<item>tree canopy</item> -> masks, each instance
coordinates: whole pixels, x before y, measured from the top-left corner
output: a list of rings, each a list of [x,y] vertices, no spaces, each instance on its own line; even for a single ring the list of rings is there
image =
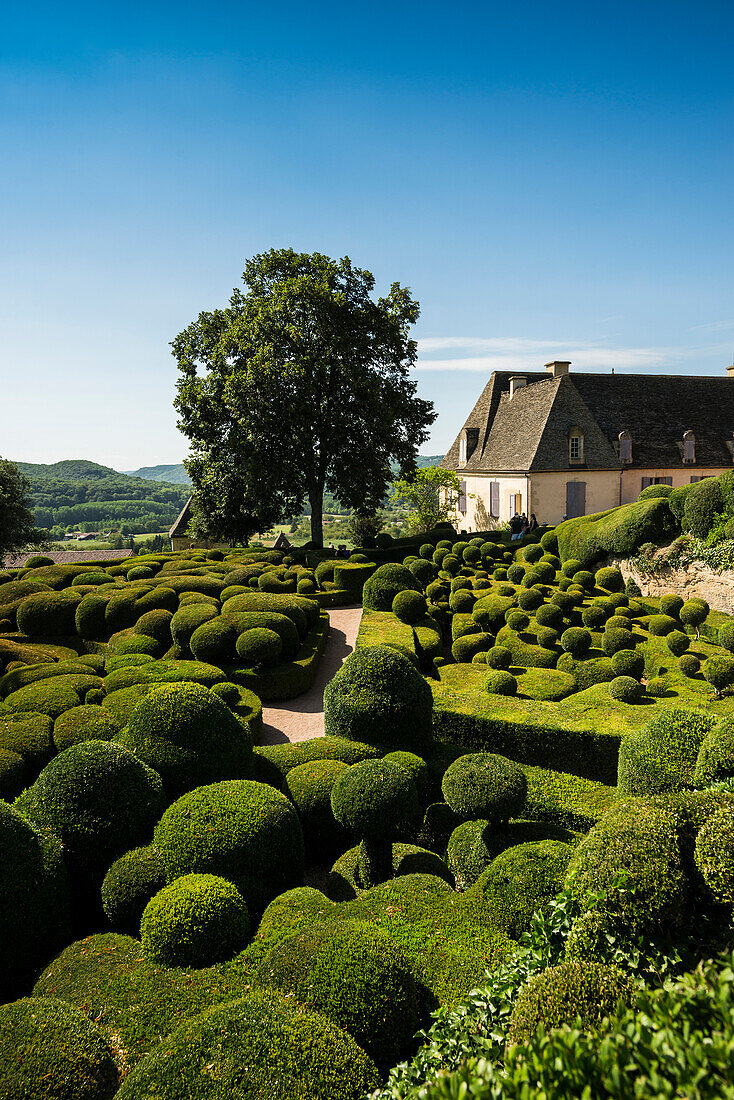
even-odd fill
[[[312,542],[322,545],[323,492],[331,492],[347,507],[367,514],[376,510],[393,476],[391,462],[405,475],[414,471],[416,454],[436,416],[431,403],[416,397],[416,382],[409,377],[418,350],[408,331],[419,315],[419,306],[407,289],[394,282],[386,296],[373,300],[374,278],[370,272],[354,267],[348,257],[336,261],[319,253],[305,254],[286,249],[268,251],[247,261],[243,276],[244,290],[235,287],[227,307],[202,314],[171,342],[180,373],[175,404],[180,416],[179,426],[191,442],[191,456],[185,463],[193,483],[196,506],[210,536],[239,543],[283,518],[299,513],[305,499],[310,503]]]
[[[47,531],[36,529],[33,515],[28,505],[29,482],[14,463],[0,458],[0,566],[6,555],[31,547],[41,546],[47,540]]]
[[[432,530],[437,524],[454,518],[457,497],[460,487],[459,477],[453,472],[434,465],[418,469],[410,478],[397,480],[393,487],[392,500],[405,502],[410,510],[406,518],[409,525],[416,533]]]

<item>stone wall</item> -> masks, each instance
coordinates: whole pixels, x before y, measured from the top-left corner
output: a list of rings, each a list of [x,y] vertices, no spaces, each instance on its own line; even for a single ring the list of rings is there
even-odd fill
[[[619,567],[625,579],[631,578],[640,588],[644,596],[658,597],[667,592],[675,592],[685,599],[696,597],[705,599],[713,610],[734,614],[734,572],[730,571],[717,572],[701,562],[691,562],[683,566],[672,567],[661,564],[659,573],[654,575],[640,573],[625,559],[612,558],[609,563]]]

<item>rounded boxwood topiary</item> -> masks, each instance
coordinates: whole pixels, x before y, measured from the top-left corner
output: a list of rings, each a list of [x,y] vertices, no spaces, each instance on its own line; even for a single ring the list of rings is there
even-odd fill
[[[507,574],[508,580],[514,584],[521,584],[523,578],[525,574],[525,567],[518,562],[516,562],[508,567]]]
[[[543,548],[538,544],[532,544],[523,548],[521,553],[524,560],[530,563],[538,562],[543,556]]]
[[[529,625],[529,616],[524,612],[515,608],[510,608],[506,614],[506,622],[509,627],[517,633],[524,632]]]
[[[677,619],[685,601],[677,594],[673,593],[665,593],[660,597],[659,604],[661,613]]]
[[[66,590],[62,592],[51,591],[33,594],[22,599],[17,610],[17,622],[19,631],[31,637],[43,637],[69,635],[75,634],[75,617],[76,611],[83,598],[83,592]]]
[[[389,762],[394,763],[404,768],[412,778],[419,796],[419,800],[423,803],[428,795],[430,784],[430,774],[428,765],[424,759],[414,753],[398,750],[385,755],[383,759]]]
[[[407,590],[420,591],[421,586],[410,570],[401,564],[387,563],[378,567],[372,575],[365,583],[363,591],[363,607],[370,610],[381,611],[390,611],[395,597],[400,591]]]
[[[325,733],[364,743],[419,750],[430,742],[432,725],[432,691],[418,670],[401,654],[385,646],[360,647],[348,657],[324,690],[324,715]]]
[[[608,622],[602,637],[602,648],[605,654],[610,657],[623,650],[625,651],[633,649],[635,642],[635,637],[632,631],[623,627],[610,626]]]
[[[146,840],[163,807],[163,792],[160,776],[131,752],[116,742],[86,741],[69,747],[47,764],[32,786],[22,794],[16,805],[38,825],[48,830],[61,841],[67,866],[77,881],[98,888],[109,865],[124,852]]]
[[[595,575],[595,584],[599,587],[611,592],[623,592],[625,583],[622,573],[618,568],[610,567],[605,567],[598,570]]]
[[[517,680],[509,671],[498,669],[491,672],[487,678],[484,689],[487,693],[505,696],[513,696],[517,694],[518,686]]]
[[[677,664],[680,671],[688,678],[694,678],[700,673],[701,663],[698,657],[691,653],[685,652],[679,658]]]
[[[707,819],[697,835],[695,849],[695,861],[707,885],[718,901],[731,905],[734,901],[734,806],[722,806]]]
[[[420,1022],[418,989],[408,960],[385,932],[362,921],[348,921],[338,926],[331,922],[310,927],[287,939],[273,950],[257,971],[258,981],[294,998],[306,1007],[318,1012],[350,1034],[384,1072],[408,1053]]]
[[[709,532],[716,522],[716,517],[725,510],[723,495],[718,478],[708,477],[690,487],[685,497],[683,514],[689,530],[696,538],[705,539]]]
[[[583,609],[582,616],[582,621],[584,626],[593,630],[598,629],[604,625],[608,617],[606,610],[602,607],[594,603]]]
[[[477,655],[484,653],[494,646],[494,635],[487,633],[481,632],[461,636],[452,643],[452,656],[457,663],[471,663]]]
[[[730,721],[722,720],[708,731],[701,742],[697,757],[693,778],[695,785],[700,787],[727,780],[734,776],[734,726]]]
[[[447,803],[454,812],[466,818],[482,818],[494,824],[505,824],[510,818],[519,816],[525,804],[527,796],[527,782],[525,774],[520,766],[506,757],[488,753],[480,753],[461,756],[451,764],[443,775],[442,792]]]
[[[706,659],[702,666],[702,672],[705,679],[712,687],[718,698],[734,683],[734,657],[713,656]]]
[[[509,649],[503,646],[494,645],[488,650],[486,656],[486,662],[489,667],[495,670],[508,670],[512,662],[512,655]]]
[[[668,615],[660,614],[654,615],[649,618],[647,626],[650,634],[654,636],[664,637],[677,628],[676,620]]]
[[[189,647],[195,659],[207,663],[216,663],[230,660],[234,657],[237,632],[234,624],[230,619],[220,616],[197,627],[189,639]]]
[[[446,861],[455,878],[457,889],[461,891],[470,889],[500,854],[521,844],[552,840],[568,843],[573,841],[573,834],[562,827],[544,822],[517,819],[500,828],[481,818],[464,822],[454,828],[448,839]]]
[[[705,621],[709,614],[710,609],[708,604],[705,600],[698,598],[691,598],[685,602],[679,612],[679,619],[683,624],[696,630],[696,636],[699,637],[701,624]]]
[[[53,740],[58,753],[72,745],[86,740],[111,740],[119,733],[120,725],[116,718],[105,708],[98,705],[83,705],[64,712],[54,721]]]
[[[666,637],[666,643],[670,651],[674,656],[679,657],[689,648],[690,642],[688,635],[678,630],[673,630]]]
[[[700,711],[675,707],[660,712],[644,729],[629,732],[622,740],[619,752],[618,781],[620,793],[631,795],[648,796],[681,789],[692,785],[699,750],[706,736],[715,724],[715,718]]]
[[[126,1078],[115,1100],[139,1100],[143,1097],[155,1097],[159,1100],[178,1100],[199,1095],[203,1082],[207,1082],[207,1100],[233,1100],[247,1095],[247,1100],[291,1100],[297,1096],[314,1100],[359,1100],[378,1086],[379,1077],[374,1063],[346,1032],[322,1016],[281,997],[262,991],[252,992],[245,998],[214,1006],[167,1036],[147,1058],[142,1059]]]
[[[479,901],[491,915],[492,923],[516,940],[529,929],[533,914],[541,910],[562,889],[567,868],[573,849],[562,841],[545,840],[514,845],[498,855],[482,873],[467,893],[467,899]]]
[[[569,653],[576,658],[580,658],[587,653],[591,646],[592,640],[590,632],[585,627],[570,627],[561,634],[560,641],[561,646],[565,652]]]
[[[537,631],[537,641],[539,646],[548,649],[554,649],[558,643],[559,636],[558,631],[551,627],[540,627]]]
[[[563,622],[563,613],[561,609],[557,604],[549,603],[539,607],[536,612],[535,619],[539,626],[551,627],[555,630],[559,630]]]
[[[133,634],[152,637],[167,647],[171,644],[172,637],[171,632],[172,613],[164,609],[156,609],[144,613],[137,621],[133,628]]]
[[[593,591],[595,584],[595,577],[590,571],[581,569],[574,573],[572,577],[573,584],[587,591]]]
[[[203,967],[230,958],[245,947],[250,935],[249,915],[245,901],[232,883],[218,876],[192,873],[180,877],[162,889],[148,902],[141,919],[141,941],[145,954],[154,961],[167,966],[184,967]]]
[[[632,677],[627,675],[617,675],[609,684],[608,690],[611,697],[618,701],[630,704],[636,704],[642,701],[644,693],[643,688],[640,682]]]
[[[604,963],[575,959],[566,960],[531,977],[518,994],[513,1010],[508,1031],[508,1043],[515,1044],[530,1041],[540,1026],[546,1031],[581,1021],[580,1026],[586,1030],[599,1029],[605,1018],[613,1018],[620,1001],[627,1004],[633,1000],[636,988],[632,980],[619,969]]]
[[[335,782],[348,768],[347,764],[337,760],[321,759],[306,762],[290,769],[286,774],[284,788],[296,808],[303,830],[307,851],[318,860],[333,856],[334,851],[345,847],[346,835],[344,829],[336,820],[331,808],[331,795]]]
[[[392,761],[370,759],[354,764],[337,778],[331,793],[331,806],[335,819],[355,836],[361,839],[359,868],[362,881],[373,885],[392,877],[392,841],[405,830],[417,829],[421,819],[420,805],[416,786],[407,769]]]
[[[574,577],[577,572],[581,569],[581,562],[577,559],[572,558],[565,561],[562,565],[561,572],[564,577],[570,579]]]
[[[135,937],[139,935],[141,917],[146,906],[153,896],[166,885],[166,874],[161,854],[152,844],[128,851],[112,864],[103,881],[101,891],[103,910],[112,927]]]
[[[518,593],[518,605],[523,611],[532,612],[541,607],[544,598],[542,593],[536,588],[522,588]]]
[[[392,602],[392,612],[402,623],[415,624],[427,615],[427,605],[425,597],[419,592],[408,589],[397,593]]]
[[[633,649],[619,649],[611,656],[611,664],[615,677],[631,677],[636,680],[640,680],[644,672],[645,665],[644,656]]]
[[[449,606],[452,611],[456,613],[462,613],[471,612],[475,602],[475,598],[470,591],[460,589],[451,593],[449,600]]]
[[[46,962],[63,943],[69,935],[69,892],[60,844],[58,840],[36,826],[16,809],[0,801],[0,880],[3,885],[3,903],[0,907],[0,998],[8,999],[17,994],[20,983],[40,964]]]
[[[718,644],[730,652],[734,652],[734,621],[724,623],[719,629],[717,637]]]
[[[662,931],[669,935],[683,918],[687,893],[687,881],[674,814],[664,807],[640,798],[633,798],[615,806],[591,829],[575,851],[570,863],[566,881],[584,912],[595,905],[593,898],[603,892],[605,909],[632,935],[653,935]]]
[[[7,1100],[110,1100],[118,1088],[118,1073],[110,1047],[95,1024],[79,1009],[61,1000],[43,997],[33,997],[0,1006],[0,1094]]]
[[[296,810],[286,796],[266,784],[245,780],[232,780],[199,787],[178,799],[164,813],[155,829],[153,843],[161,852],[169,882],[182,875],[193,873],[218,875],[234,883],[242,895],[253,918],[257,918],[272,898],[292,887],[302,885],[304,870],[303,834]]]
[[[283,645],[280,635],[274,631],[266,628],[255,627],[245,631],[238,636],[236,642],[236,653],[242,663],[249,667],[271,667],[278,663],[282,653]]]

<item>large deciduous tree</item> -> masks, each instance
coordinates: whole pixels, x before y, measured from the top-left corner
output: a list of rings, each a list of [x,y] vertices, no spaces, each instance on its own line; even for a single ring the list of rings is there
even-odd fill
[[[32,547],[39,547],[44,545],[48,537],[47,531],[36,528],[33,515],[28,504],[29,481],[21,472],[15,464],[7,460],[0,459],[0,565],[2,565],[6,555]]]
[[[191,443],[191,457],[185,462],[193,484],[196,507],[211,537],[239,542],[298,512],[306,499],[310,503],[312,542],[323,545],[323,494],[328,489],[346,506],[362,513],[376,510],[392,477],[391,462],[395,462],[404,475],[413,471],[418,447],[425,441],[435,414],[431,403],[416,397],[416,382],[409,377],[418,349],[408,333],[420,310],[407,289],[394,282],[386,296],[373,300],[374,279],[370,272],[353,267],[348,257],[335,261],[324,255],[273,249],[248,261],[243,276],[244,290],[234,289],[227,308],[203,313],[171,343],[180,373],[175,404],[180,416],[179,426]]]

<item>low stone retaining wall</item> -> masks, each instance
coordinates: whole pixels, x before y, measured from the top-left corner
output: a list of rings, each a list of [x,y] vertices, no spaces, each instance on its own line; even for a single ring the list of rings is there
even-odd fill
[[[639,586],[644,596],[658,597],[667,592],[674,592],[686,599],[697,597],[705,599],[713,610],[734,614],[734,572],[730,571],[716,572],[702,562],[691,562],[684,566],[662,566],[660,573],[652,575],[639,572],[627,559],[611,559],[610,564],[618,566],[626,580],[630,578]]]

